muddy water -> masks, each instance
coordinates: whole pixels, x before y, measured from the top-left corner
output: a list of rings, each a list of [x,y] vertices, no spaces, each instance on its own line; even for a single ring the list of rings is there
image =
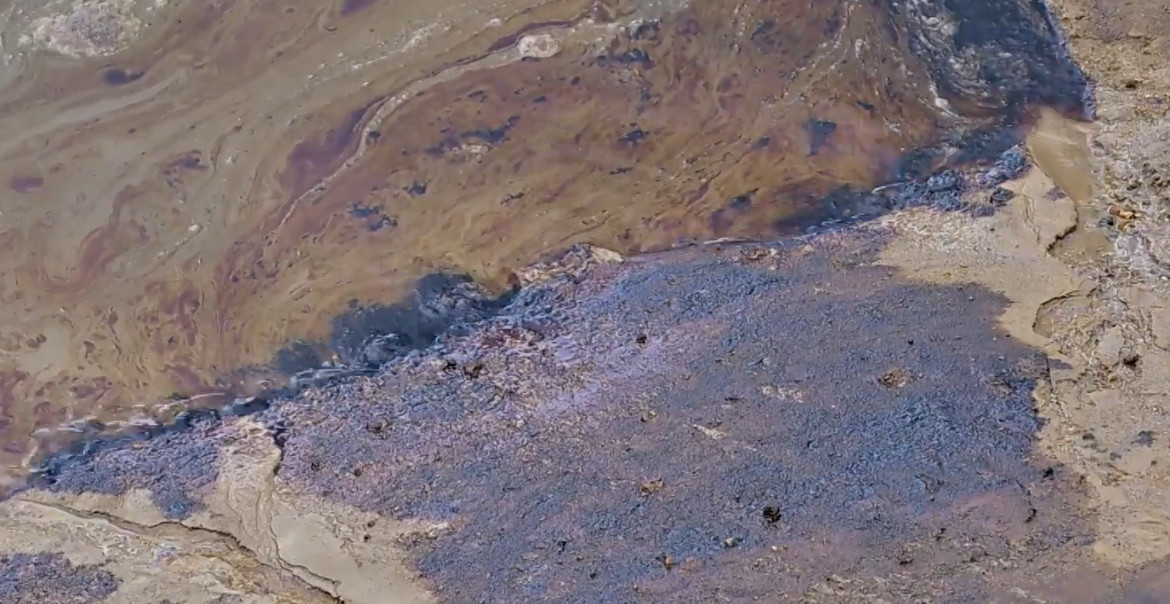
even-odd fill
[[[712,0],[611,2],[507,0],[474,3],[356,0],[335,2],[134,0],[86,1],[7,1],[0,78],[0,236],[6,252],[0,263],[0,432],[4,465],[21,464],[44,431],[84,418],[125,419],[152,409],[169,397],[210,401],[280,383],[286,376],[269,366],[280,350],[301,341],[301,365],[328,361],[334,317],[399,300],[427,273],[458,272],[503,291],[512,270],[575,242],[590,242],[627,253],[718,237],[768,237],[883,209],[861,191],[991,157],[1014,143],[1037,105],[1080,115],[1084,87],[1045,15],[1031,3],[999,0],[973,8],[957,2],[754,0],[733,6]]]
[[[1036,164],[1059,188],[1061,192],[1079,203],[1087,202],[1092,196],[1095,188],[1093,165],[1085,126],[1067,119],[1046,108],[1039,112],[1038,119],[1029,133],[1027,143],[1031,156]]]

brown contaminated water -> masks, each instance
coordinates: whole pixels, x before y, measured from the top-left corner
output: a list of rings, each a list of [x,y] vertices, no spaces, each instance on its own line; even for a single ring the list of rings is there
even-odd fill
[[[1062,193],[1079,203],[1084,203],[1093,197],[1095,182],[1092,159],[1085,125],[1067,119],[1052,110],[1045,108],[1038,112],[1039,117],[1027,138],[1028,149],[1035,163],[1058,186]]]
[[[270,365],[278,350],[294,342],[327,342],[333,317],[355,308],[393,302],[408,293],[420,276],[437,271],[463,272],[501,291],[513,270],[578,241],[631,253],[719,237],[771,237],[852,212],[841,190],[864,191],[946,162],[948,153],[915,154],[962,133],[1004,124],[1005,104],[957,85],[939,89],[936,64],[913,52],[900,2],[761,0],[732,6],[711,0],[671,1],[494,0],[478,2],[108,0],[104,2],[33,1],[0,3],[6,14],[0,88],[0,279],[0,465],[24,465],[39,439],[65,425],[146,417],[169,398],[212,402],[279,383],[287,377]],[[314,358],[329,359],[329,347],[313,344]]]

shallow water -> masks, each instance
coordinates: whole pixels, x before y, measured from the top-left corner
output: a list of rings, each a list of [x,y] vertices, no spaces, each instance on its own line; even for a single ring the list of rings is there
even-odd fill
[[[465,273],[499,293],[508,288],[513,270],[576,242],[590,242],[627,254],[720,237],[768,238],[886,209],[885,199],[863,193],[947,167],[988,161],[1016,142],[1041,105],[1075,117],[1086,113],[1084,83],[1047,20],[1029,1],[995,0],[974,7],[958,2],[756,0],[732,6],[718,2],[609,2],[498,0],[491,2],[208,2],[123,0],[92,4],[37,1],[5,4],[0,102],[0,239],[8,252],[0,265],[0,434],[4,465],[21,465],[45,433],[81,419],[120,420],[149,414],[169,398],[205,405],[286,382],[288,372],[347,356],[342,341],[385,330],[374,308],[408,297],[420,277],[437,272]]]

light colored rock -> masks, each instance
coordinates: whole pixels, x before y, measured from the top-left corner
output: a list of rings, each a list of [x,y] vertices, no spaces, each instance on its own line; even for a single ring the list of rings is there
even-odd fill
[[[1108,330],[1100,337],[1096,351],[1098,361],[1108,366],[1115,365],[1120,362],[1125,343],[1124,333],[1121,327],[1113,327]]]
[[[559,40],[548,34],[536,34],[522,36],[518,43],[518,50],[521,57],[526,58],[548,58],[554,56],[560,52],[561,46]]]

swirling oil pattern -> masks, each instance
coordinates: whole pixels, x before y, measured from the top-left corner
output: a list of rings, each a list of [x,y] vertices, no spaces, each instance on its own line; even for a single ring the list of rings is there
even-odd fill
[[[210,406],[286,384],[292,373],[378,360],[433,340],[451,308],[426,309],[427,283],[456,288],[473,281],[487,288],[482,307],[453,309],[459,313],[492,313],[494,296],[507,296],[514,270],[578,242],[628,254],[717,238],[773,238],[881,213],[924,191],[947,192],[949,168],[991,165],[1016,145],[1040,106],[1080,119],[1091,112],[1084,80],[1042,3],[1028,0],[828,0],[668,1],[494,0],[487,3],[120,0],[75,2],[35,0],[7,7],[0,86],[0,240],[5,250],[0,268],[0,438],[5,466],[25,465],[37,442],[69,425],[80,431],[154,415],[173,398],[177,407]],[[892,183],[903,197],[870,193]],[[926,190],[914,183],[942,173]]]

